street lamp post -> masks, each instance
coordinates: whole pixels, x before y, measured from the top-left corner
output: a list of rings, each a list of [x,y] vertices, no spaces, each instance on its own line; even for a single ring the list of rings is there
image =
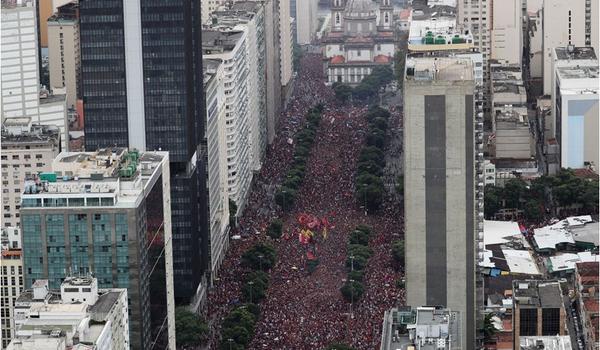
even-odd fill
[[[353,286],[354,281],[353,279],[349,279],[351,292],[351,296],[350,313],[350,318],[353,319],[353,292],[354,284]]]
[[[353,267],[354,257],[353,255],[350,256],[351,262],[351,271],[353,271]]]
[[[283,194],[282,201],[282,205],[283,211],[285,214],[286,210],[285,208],[286,204],[286,196],[285,196],[287,192],[286,190],[282,190],[282,196]]]
[[[229,345],[229,350],[233,349],[232,348],[232,344],[234,340],[232,338],[228,338],[227,340]]]
[[[250,302],[252,305],[253,301],[253,286],[254,282],[249,280],[248,285],[250,285]]]
[[[258,256],[259,262],[259,266],[261,271],[263,270],[262,265],[262,261],[264,257],[265,256],[261,254],[259,255]]]

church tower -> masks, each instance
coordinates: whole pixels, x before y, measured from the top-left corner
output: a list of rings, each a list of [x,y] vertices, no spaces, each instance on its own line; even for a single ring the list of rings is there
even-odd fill
[[[379,24],[382,29],[386,30],[390,30],[392,29],[393,17],[393,5],[391,4],[391,0],[381,0],[380,3],[380,22]]]
[[[331,4],[331,20],[332,26],[331,24],[332,31],[343,31],[343,15],[346,5],[346,0],[330,0]]]

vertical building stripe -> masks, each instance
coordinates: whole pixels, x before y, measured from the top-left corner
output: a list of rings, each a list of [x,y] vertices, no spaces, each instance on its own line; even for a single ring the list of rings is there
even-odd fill
[[[445,95],[440,95],[424,96],[425,142],[425,202],[426,275],[426,301],[428,305],[447,305],[446,242],[446,110]]]
[[[126,80],[127,102],[128,128],[128,146],[142,151],[146,151],[146,138],[145,121],[144,98],[143,64],[142,45],[141,18],[141,13],[140,0],[125,0],[123,4],[124,37],[125,49]]]

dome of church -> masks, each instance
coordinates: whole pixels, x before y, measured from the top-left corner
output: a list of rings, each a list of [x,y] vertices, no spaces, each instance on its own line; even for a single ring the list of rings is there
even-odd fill
[[[348,0],[344,13],[344,17],[349,18],[361,18],[372,17],[377,15],[377,5],[371,0]]]

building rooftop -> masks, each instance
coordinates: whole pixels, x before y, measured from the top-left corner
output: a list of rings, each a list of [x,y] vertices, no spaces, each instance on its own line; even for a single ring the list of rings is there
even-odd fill
[[[425,20],[434,18],[447,17],[456,17],[456,0],[413,0],[411,7],[412,7],[412,16],[413,20]]]
[[[562,60],[591,60],[598,59],[592,47],[576,47],[572,46],[570,47],[558,47],[554,48],[557,59]]]
[[[472,62],[469,58],[449,57],[409,57],[406,61],[406,70],[405,79],[408,81],[458,81],[473,80],[473,75]]]
[[[567,335],[565,336],[520,336],[520,350],[537,350],[541,349],[548,350],[569,350],[573,349],[571,345],[571,337]]]
[[[564,307],[561,288],[559,282],[547,280],[515,280],[513,283],[513,302],[523,308],[562,308]]]
[[[50,125],[33,124],[30,117],[24,117],[20,118],[6,118],[2,126],[1,138],[3,146],[10,146],[12,147],[32,143],[53,143],[58,146],[60,138],[60,131],[58,127]]]
[[[34,0],[2,0],[1,3],[1,8],[4,9],[12,9],[20,7],[34,7]]]
[[[598,79],[599,68],[590,66],[565,66],[561,67],[556,67],[557,71],[561,80],[564,79]]]
[[[95,315],[102,315],[108,313],[112,309],[114,305],[117,301],[121,294],[121,292],[113,291],[108,291],[100,294],[97,300],[94,305],[90,306],[89,311],[92,315],[93,319]]]
[[[74,21],[78,19],[79,13],[79,4],[77,1],[73,1],[58,7],[56,12],[50,17],[48,18],[48,22]]]
[[[44,207],[67,206],[71,207],[92,206],[113,206],[134,207],[138,205],[143,197],[145,188],[149,185],[153,185],[162,171],[162,162],[168,162],[168,152],[145,152],[141,153],[134,149],[130,151],[124,148],[109,148],[99,150],[95,152],[63,152],[58,155],[53,162],[51,172],[41,173],[25,181],[22,197],[22,210],[33,207]]]
[[[231,51],[234,49],[238,42],[244,35],[243,31],[229,31],[214,29],[206,29],[202,31],[202,45],[203,53],[207,55],[214,54]]]
[[[585,215],[583,216],[571,217],[540,228],[534,229],[534,241],[538,250],[544,250],[551,249],[556,250],[565,245],[573,245],[577,242],[586,243],[591,243],[597,246],[598,242],[597,232],[599,227],[597,222],[593,222],[591,215]]]
[[[422,350],[461,349],[460,338],[460,313],[452,311],[448,309],[433,307],[420,307],[413,309],[410,307],[405,306],[385,311],[381,344],[381,350],[398,350],[417,349]]]
[[[564,253],[549,257],[546,264],[549,273],[564,272],[571,273],[575,271],[576,264],[584,262],[596,262],[596,264],[600,261],[600,257],[590,252],[582,252],[578,253]]]

